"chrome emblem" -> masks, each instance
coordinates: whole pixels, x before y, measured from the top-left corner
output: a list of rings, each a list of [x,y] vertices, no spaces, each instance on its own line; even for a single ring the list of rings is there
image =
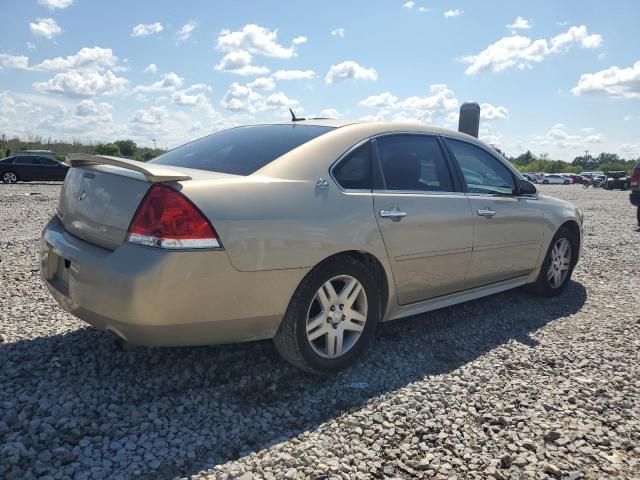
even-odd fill
[[[87,194],[86,193],[84,190],[80,190],[76,195],[77,200],[80,201],[84,200],[85,199]]]

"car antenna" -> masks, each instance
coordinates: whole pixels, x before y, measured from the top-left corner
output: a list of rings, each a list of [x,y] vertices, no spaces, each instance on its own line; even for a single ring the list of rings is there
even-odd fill
[[[292,118],[291,121],[293,122],[305,120],[305,118],[296,117],[296,116],[292,109],[290,107],[289,110],[291,114]]]

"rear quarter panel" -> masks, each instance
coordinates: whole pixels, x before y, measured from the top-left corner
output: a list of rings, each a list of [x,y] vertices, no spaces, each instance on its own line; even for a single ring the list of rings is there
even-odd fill
[[[184,191],[212,222],[233,266],[239,271],[254,271],[312,267],[333,254],[348,250],[359,250],[368,252],[380,258],[387,257],[377,224],[373,215],[372,196],[368,193],[343,193],[333,182],[328,189],[315,188],[315,179],[295,180],[274,179],[261,177],[245,177],[237,180],[217,182],[213,185],[206,181],[198,182],[184,182]]]

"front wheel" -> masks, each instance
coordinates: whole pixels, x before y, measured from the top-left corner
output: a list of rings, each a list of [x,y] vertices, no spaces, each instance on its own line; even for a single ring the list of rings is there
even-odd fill
[[[372,341],[380,315],[379,292],[372,275],[365,265],[349,256],[340,256],[323,262],[306,275],[291,299],[288,309],[273,340],[277,350],[289,363],[310,373],[327,374],[336,372],[352,364],[366,349]]]
[[[533,292],[542,296],[550,297],[560,295],[567,286],[570,280],[578,255],[579,241],[571,231],[565,227],[561,227],[557,232],[550,244],[536,282],[530,287]]]
[[[6,184],[15,184],[18,180],[18,179],[17,175],[13,172],[8,171],[10,172],[5,172],[2,177],[3,182]]]
[[[543,180],[543,182],[541,183],[545,184],[549,184],[549,181],[547,180]]]
[[[564,183],[564,185],[568,185],[571,183],[567,180],[565,180]]]
[[[640,229],[640,206],[638,206],[637,211],[637,218],[638,226]]]

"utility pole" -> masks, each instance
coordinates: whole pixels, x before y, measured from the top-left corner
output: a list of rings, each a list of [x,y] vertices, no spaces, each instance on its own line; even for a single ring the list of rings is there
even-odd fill
[[[589,158],[589,151],[587,150],[585,150],[585,158]]]
[[[154,144],[154,150],[157,150],[156,141],[156,139],[152,139],[152,140]]]

